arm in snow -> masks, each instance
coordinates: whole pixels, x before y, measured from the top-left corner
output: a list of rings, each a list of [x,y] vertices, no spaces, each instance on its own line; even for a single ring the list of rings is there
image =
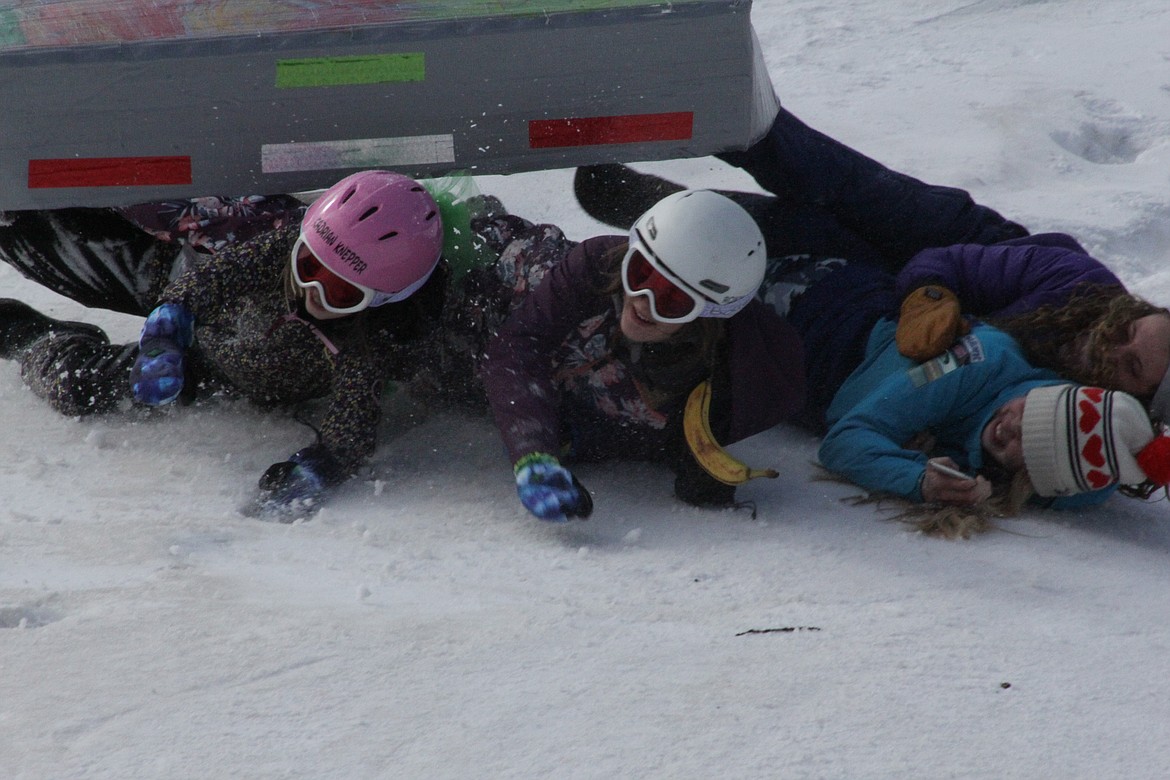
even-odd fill
[[[530,452],[558,453],[560,449],[559,393],[553,381],[559,350],[566,337],[585,320],[604,314],[612,305],[610,296],[603,291],[606,283],[599,261],[606,250],[622,242],[621,237],[598,237],[575,246],[562,261],[553,265],[539,285],[513,311],[489,345],[480,372],[495,420],[513,463]]]
[[[904,417],[895,418],[874,404],[871,397],[836,423],[825,436],[818,453],[821,465],[870,491],[892,493],[916,502],[922,502],[921,485],[928,457],[920,451],[903,448],[899,442],[909,441],[915,434],[927,427]]]
[[[376,447],[377,429],[381,416],[384,384],[382,370],[369,356],[352,350],[343,350],[339,355],[331,393],[319,428],[319,444],[336,466],[339,481],[349,477],[372,455]]]
[[[897,292],[901,298],[925,284],[938,284],[952,290],[961,301],[965,312],[981,316],[1018,314],[1045,305],[1062,305],[1081,285],[1120,285],[1120,280],[1099,261],[1089,255],[1071,237],[1061,234],[1044,234],[988,246],[965,244],[928,249],[917,254],[897,276]]]
[[[938,446],[953,452],[966,452],[973,440],[978,447],[979,427],[992,411],[989,407],[1004,391],[1026,378],[1014,370],[1016,357],[997,352],[983,360],[964,365],[916,387],[908,371],[899,371],[887,377],[861,399],[833,425],[823,440],[819,453],[822,465],[869,490],[893,493],[914,501],[922,501],[921,483],[927,459],[926,454],[901,446],[922,432],[929,430],[939,437]]]
[[[314,513],[321,505],[329,490],[350,478],[374,451],[377,426],[381,412],[381,381],[377,366],[367,353],[340,354],[331,397],[315,443],[299,449],[286,460],[272,464],[259,478],[259,491],[251,511],[260,516],[285,522]]]
[[[315,442],[292,453],[287,460],[271,464],[260,477],[259,490],[248,514],[285,523],[311,515],[320,508],[330,489],[350,478],[373,451],[381,407],[381,383],[368,360],[343,358],[339,366],[328,408]]]

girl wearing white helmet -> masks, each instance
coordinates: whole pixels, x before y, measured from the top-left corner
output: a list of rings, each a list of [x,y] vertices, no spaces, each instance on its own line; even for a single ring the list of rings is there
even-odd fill
[[[626,236],[601,236],[573,245],[553,228],[514,221],[498,234],[494,247],[516,265],[512,276],[523,284],[547,269],[540,284],[522,299],[489,345],[481,370],[490,405],[512,462],[521,503],[533,514],[548,521],[588,515],[592,506],[590,495],[562,463],[617,457],[663,461],[676,468],[675,494],[693,504],[734,504],[734,489],[709,477],[696,463],[682,438],[681,419],[686,398],[699,383],[710,378],[716,388],[715,430],[724,442],[735,441],[771,426],[795,412],[803,392],[800,344],[790,327],[754,297],[764,273],[765,247],[758,227],[742,207],[710,191],[684,191],[665,198],[641,215]]]
[[[439,320],[446,295],[447,271],[441,259],[444,238],[443,221],[435,200],[419,182],[388,171],[368,171],[349,176],[330,188],[306,210],[247,241],[220,246],[216,252],[174,261],[178,248],[161,241],[145,249],[135,237],[108,242],[119,250],[106,257],[42,264],[62,278],[103,280],[124,275],[123,287],[140,290],[178,266],[178,273],[141,312],[147,315],[138,344],[111,345],[103,332],[94,326],[54,321],[15,300],[0,301],[0,356],[21,360],[24,381],[57,410],[73,416],[111,411],[128,398],[154,407],[216,389],[238,392],[265,406],[326,399],[313,442],[265,471],[255,509],[286,519],[311,512],[327,488],[345,479],[373,452],[385,380],[409,377],[423,362],[427,339]],[[79,298],[133,311],[133,296],[104,295],[106,290],[78,283]]]

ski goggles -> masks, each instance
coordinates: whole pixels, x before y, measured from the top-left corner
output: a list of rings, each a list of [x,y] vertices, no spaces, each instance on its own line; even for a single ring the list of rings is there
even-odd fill
[[[333,313],[345,315],[357,313],[367,308],[403,300],[417,290],[417,284],[397,293],[385,293],[348,281],[332,271],[321,262],[301,237],[294,244],[291,255],[292,277],[297,286],[306,290],[315,288],[323,308]]]
[[[649,299],[652,316],[660,322],[671,324],[688,323],[702,316],[709,307],[714,306],[713,302],[686,286],[684,282],[676,277],[656,258],[638,244],[632,242],[622,262],[621,277],[624,289],[629,296],[644,295]]]

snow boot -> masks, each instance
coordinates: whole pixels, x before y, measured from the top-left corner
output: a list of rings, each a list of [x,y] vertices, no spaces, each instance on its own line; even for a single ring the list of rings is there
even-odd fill
[[[574,177],[574,193],[579,204],[590,216],[601,222],[627,231],[643,213],[664,197],[685,190],[684,186],[654,175],[641,173],[621,164],[599,164],[577,168]]]
[[[91,338],[108,341],[104,331],[94,325],[80,322],[55,320],[41,313],[19,300],[7,298],[0,298],[0,359],[12,359],[18,356],[21,351],[38,339],[50,333],[66,331],[89,334]]]

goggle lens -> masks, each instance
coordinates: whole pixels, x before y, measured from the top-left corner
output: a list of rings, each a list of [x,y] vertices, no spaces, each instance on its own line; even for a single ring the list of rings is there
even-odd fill
[[[625,265],[625,282],[631,292],[649,291],[651,308],[656,317],[661,320],[683,320],[694,313],[699,304],[688,292],[671,281],[660,272],[638,250],[632,250]]]
[[[351,283],[332,272],[301,242],[294,249],[293,267],[295,280],[299,286],[306,288],[310,286],[318,287],[326,309],[339,313],[352,313],[365,308],[371,296],[363,289]]]

